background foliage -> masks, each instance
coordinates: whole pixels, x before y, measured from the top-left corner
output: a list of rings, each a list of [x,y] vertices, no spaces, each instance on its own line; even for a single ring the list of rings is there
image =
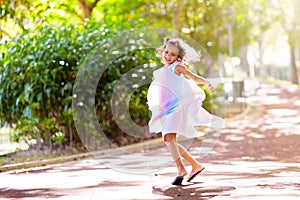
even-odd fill
[[[52,136],[60,130],[72,141],[73,132],[72,125],[72,115],[71,106],[73,85],[79,65],[96,43],[106,37],[109,33],[109,29],[104,26],[99,29],[99,23],[93,22],[87,22],[79,24],[66,26],[54,27],[44,25],[37,27],[37,31],[32,34],[24,33],[13,39],[5,46],[5,52],[0,62],[2,67],[1,70],[0,89],[1,99],[1,118],[11,124],[15,124],[18,131],[17,135],[20,137],[25,136],[31,138],[42,138],[47,141],[51,142]]]
[[[151,1],[139,0],[130,3],[124,0],[43,0],[38,1],[18,0],[1,0],[0,37],[0,115],[1,121],[15,126],[16,131],[13,137],[16,141],[25,139],[29,141],[34,138],[38,141],[37,148],[46,145],[51,147],[55,144],[80,142],[74,127],[71,105],[73,84],[80,65],[97,44],[115,33],[140,27],[164,27],[178,31],[193,39],[204,47],[226,75],[224,61],[230,60],[228,45],[232,42],[233,57],[239,57],[241,61],[240,68],[249,76],[250,70],[247,56],[250,45],[257,46],[258,56],[253,70],[260,76],[267,76],[278,68],[271,65],[272,71],[264,64],[263,58],[264,52],[270,44],[268,32],[274,27],[282,27],[282,31],[286,34],[291,56],[290,68],[285,67],[283,71],[290,71],[284,77],[295,83],[299,83],[298,75],[299,61],[297,57],[299,50],[299,4],[294,0],[283,1],[259,0],[226,0],[187,0],[181,1],[171,0],[155,0]],[[99,84],[97,88],[96,105],[98,120],[104,128],[107,135],[116,143],[120,145],[118,137],[125,135],[118,128],[113,119],[110,106],[111,92],[116,80],[124,73],[136,66],[149,62],[149,57],[153,52],[147,52],[132,51],[123,55],[108,67],[104,75],[106,82]],[[134,120],[141,125],[145,125],[150,116],[145,102],[147,84],[136,90],[130,101],[130,112]],[[208,68],[200,72],[205,76],[210,72],[219,73]],[[208,109],[212,109],[209,97],[204,104]],[[233,40],[229,38],[230,27],[232,28]],[[125,143],[137,142],[130,138]],[[217,96],[207,95],[213,99]]]

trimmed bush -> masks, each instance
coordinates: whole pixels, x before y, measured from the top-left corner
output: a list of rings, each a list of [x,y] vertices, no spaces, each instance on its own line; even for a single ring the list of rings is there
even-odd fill
[[[25,33],[13,39],[2,47],[2,58],[0,62],[0,118],[11,124],[16,125],[17,133],[20,137],[15,138],[31,139],[42,138],[38,141],[51,141],[52,136],[60,131],[67,136],[69,140],[78,139],[74,133],[71,108],[73,84],[77,74],[78,66],[86,56],[94,47],[96,43],[109,35],[111,31],[103,25],[96,22],[87,22],[83,24],[70,25],[61,27],[54,27],[43,24],[30,34]]]

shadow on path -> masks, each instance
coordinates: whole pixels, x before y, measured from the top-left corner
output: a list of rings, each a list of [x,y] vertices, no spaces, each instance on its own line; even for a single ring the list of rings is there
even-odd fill
[[[153,186],[152,189],[152,193],[157,195],[161,195],[165,196],[172,197],[172,199],[179,199],[189,200],[196,199],[203,199],[212,198],[218,196],[230,196],[230,194],[225,192],[227,191],[234,190],[235,188],[231,186],[212,186],[202,185],[201,186],[202,182],[195,182],[193,183],[188,185],[176,186]]]
[[[64,196],[65,196],[69,193],[76,193],[76,192],[85,190],[90,189],[97,189],[101,190],[102,188],[106,188],[110,187],[111,188],[116,187],[116,188],[120,187],[121,184],[123,188],[124,187],[135,187],[140,185],[142,184],[135,181],[113,182],[115,181],[103,181],[99,183],[94,185],[89,185],[81,187],[65,188],[45,188],[23,189],[0,188],[0,199],[4,199],[5,198],[9,199],[14,198],[14,199],[35,198],[43,199],[54,198],[58,198]]]
[[[57,198],[62,196],[65,194],[59,194],[57,191],[57,190],[49,188],[44,188],[26,189],[16,189],[4,188],[0,188],[0,198],[31,198],[35,197],[44,198]]]

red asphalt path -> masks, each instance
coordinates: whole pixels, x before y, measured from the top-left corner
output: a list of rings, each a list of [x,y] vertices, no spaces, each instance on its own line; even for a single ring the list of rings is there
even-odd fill
[[[221,136],[212,152],[201,161],[206,168],[204,172],[196,177],[192,183],[183,182],[184,186],[173,186],[169,184],[176,175],[176,170],[174,163],[159,170],[137,175],[115,171],[105,164],[109,159],[102,163],[93,158],[36,168],[0,173],[0,199],[6,200],[13,199],[26,199],[30,200],[43,199],[72,200],[80,199],[89,200],[107,200],[114,199],[123,200],[136,199],[140,200],[149,199],[271,199],[300,199],[300,93],[299,87],[290,85],[278,86],[268,83],[259,83],[253,92],[246,93],[248,102],[253,108],[249,115],[237,117],[233,120],[227,121]],[[189,149],[197,157],[201,140],[197,138]],[[122,163],[129,165],[132,160],[128,159],[128,163]],[[162,153],[156,150],[157,154]]]

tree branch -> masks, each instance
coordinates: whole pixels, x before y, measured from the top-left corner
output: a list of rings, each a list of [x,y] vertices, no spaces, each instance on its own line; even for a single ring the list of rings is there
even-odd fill
[[[101,0],[96,0],[90,5],[89,6],[90,11],[92,11],[97,5],[97,3]]]
[[[85,18],[90,18],[91,16],[92,10],[96,7],[97,3],[101,0],[95,0],[92,4],[88,5],[88,2],[85,0],[78,0],[80,6],[82,11],[82,16],[83,20]]]

